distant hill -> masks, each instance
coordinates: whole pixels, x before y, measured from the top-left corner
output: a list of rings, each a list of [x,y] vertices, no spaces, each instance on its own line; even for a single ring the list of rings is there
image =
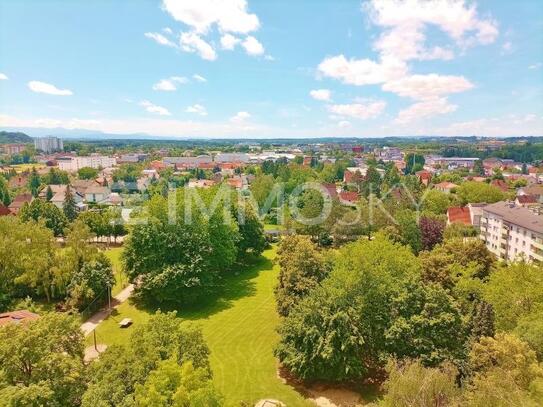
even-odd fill
[[[14,132],[0,131],[0,144],[19,143],[31,143],[34,141],[31,137],[24,133],[20,132]]]

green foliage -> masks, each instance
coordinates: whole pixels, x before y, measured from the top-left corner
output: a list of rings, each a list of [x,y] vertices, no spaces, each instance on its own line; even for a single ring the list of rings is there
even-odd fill
[[[249,204],[242,203],[240,208],[243,212],[243,222],[238,222],[239,234],[240,238],[238,242],[238,257],[242,260],[246,259],[250,257],[254,258],[260,255],[266,247],[267,243],[264,234],[264,228],[256,213]]]
[[[272,175],[267,175],[258,175],[251,184],[250,189],[255,199],[259,206],[259,208],[263,208],[266,203],[268,197],[272,191],[275,184],[275,181]]]
[[[27,222],[31,220],[38,221],[43,221],[45,226],[53,232],[55,236],[60,236],[64,234],[64,230],[68,224],[68,220],[63,212],[56,206],[50,202],[46,202],[40,199],[34,199],[30,204],[26,203],[24,204],[19,213],[19,217],[23,222]]]
[[[489,184],[472,181],[466,181],[457,188],[456,192],[461,201],[464,205],[468,203],[494,203],[505,199],[505,194],[498,188]]]
[[[209,351],[204,341],[200,330],[190,326],[182,326],[174,313],[158,313],[150,317],[148,323],[136,327],[127,346],[112,346],[105,351],[96,362],[91,365],[89,374],[90,382],[82,401],[82,407],[98,406],[103,407],[109,406],[113,407],[134,405],[134,399],[137,391],[137,397],[144,397],[144,389],[152,390],[153,385],[158,385],[156,379],[166,374],[160,367],[164,367],[162,361],[168,361],[167,366],[173,368],[173,362],[180,368],[190,364],[196,369],[192,372],[187,368],[186,378],[197,372],[197,376],[191,376],[206,389],[205,394],[209,394],[208,389],[210,374],[208,358]],[[196,391],[191,389],[189,393]]]
[[[86,378],[84,373],[83,352],[83,337],[76,318],[57,313],[49,313],[41,316],[36,320],[20,324],[10,324],[0,327],[0,358],[2,369],[2,379],[0,383],[0,399],[3,405],[22,406],[36,406],[40,405],[57,406],[73,406],[79,404],[86,385]]]
[[[393,360],[388,362],[386,370],[389,376],[384,384],[386,393],[382,400],[379,401],[378,405],[384,407],[424,407],[451,406],[455,404],[459,397],[460,391],[455,382],[455,378],[457,371],[452,365],[448,364],[435,368],[424,367],[420,361],[415,360],[402,363]]]
[[[496,327],[501,330],[509,331],[514,329],[522,318],[527,316],[537,310],[543,309],[543,270],[541,265],[529,264],[523,262],[519,262],[503,266],[490,275],[490,278],[484,290],[484,299],[493,306],[496,313]]]
[[[406,153],[404,160],[406,165],[405,172],[407,174],[413,174],[418,171],[423,169],[423,168],[425,161],[424,156],[419,154],[412,153],[408,153],[407,155]]]
[[[38,194],[41,184],[41,179],[35,167],[33,167],[30,175],[28,181],[28,187],[33,195],[35,198]]]
[[[366,376],[368,370],[380,365],[379,357],[385,348],[384,334],[390,323],[390,308],[392,300],[402,289],[402,282],[419,273],[419,266],[417,260],[407,248],[390,242],[384,236],[378,235],[371,241],[361,240],[343,247],[335,257],[334,269],[328,277],[304,299],[292,308],[280,327],[281,341],[276,350],[276,354],[283,365],[298,377],[305,379],[322,379],[336,381]]]
[[[470,406],[510,406],[514,405],[531,406],[537,406],[543,395],[543,366],[537,361],[535,352],[524,342],[513,335],[498,333],[495,338],[485,337],[473,345],[469,359],[469,366],[472,373],[465,396],[466,404]]]
[[[319,285],[320,281],[328,274],[329,270],[324,258],[308,237],[293,235],[284,238],[281,243],[278,251],[280,271],[279,282],[275,290],[278,311],[280,315],[284,316],[288,315],[289,310],[312,290]]]
[[[444,240],[448,240],[453,239],[471,237],[478,237],[478,232],[476,228],[470,225],[466,225],[461,223],[453,223],[446,226],[444,232],[443,236]]]
[[[47,185],[69,185],[69,176],[67,172],[59,170],[56,168],[51,168],[47,174],[42,178],[43,183]]]
[[[78,217],[78,212],[76,204],[73,193],[69,185],[66,187],[65,198],[63,204],[63,212],[66,217],[68,221],[72,222]]]
[[[412,250],[416,255],[422,248],[422,236],[421,231],[417,223],[416,214],[413,210],[404,209],[406,210],[399,211],[396,215],[396,220],[398,224],[397,228],[399,232],[400,240],[403,244],[410,246]]]
[[[91,180],[96,178],[99,172],[98,169],[97,169],[90,167],[83,167],[78,170],[78,178],[81,179],[87,180]]]
[[[143,407],[178,406],[176,407],[195,406],[217,407],[223,405],[222,397],[213,386],[207,371],[201,368],[195,369],[191,362],[186,362],[180,366],[175,359],[170,359],[160,362],[155,370],[151,371],[144,384],[136,386],[135,397],[136,405]]]
[[[538,360],[543,361],[543,310],[539,309],[521,318],[513,332],[524,341],[527,342],[536,353]]]
[[[70,283],[67,288],[69,297],[67,302],[69,306],[82,310],[97,297],[102,294],[103,298],[107,298],[106,294],[108,287],[111,288],[115,282],[110,261],[103,253],[98,253],[95,259],[85,263],[80,269],[75,271],[71,277]]]
[[[11,198],[7,181],[6,180],[1,174],[0,176],[0,204],[4,204],[3,205],[8,207],[11,202]]]
[[[435,189],[430,189],[425,192],[423,196],[422,207],[423,210],[431,213],[437,215],[441,215],[446,213],[448,208],[454,204],[451,201],[451,195]]]

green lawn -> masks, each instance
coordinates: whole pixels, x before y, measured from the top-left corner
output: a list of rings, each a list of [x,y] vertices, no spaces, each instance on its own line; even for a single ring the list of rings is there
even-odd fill
[[[225,396],[228,403],[237,403],[242,400],[252,403],[262,398],[273,398],[281,400],[289,406],[304,406],[310,404],[290,386],[283,383],[277,376],[277,362],[273,355],[273,350],[279,338],[276,329],[280,319],[276,312],[273,290],[277,280],[278,268],[271,263],[277,251],[274,247],[265,252],[259,263],[247,270],[242,271],[236,276],[229,277],[220,298],[214,299],[191,310],[184,310],[178,314],[184,321],[191,321],[200,325],[211,351],[211,363],[215,384]],[[127,302],[118,307],[116,311],[97,328],[97,341],[103,344],[127,343],[131,329],[119,329],[117,323],[124,318],[132,318],[134,325],[144,323],[148,317],[148,313]],[[87,342],[92,343],[91,334]]]

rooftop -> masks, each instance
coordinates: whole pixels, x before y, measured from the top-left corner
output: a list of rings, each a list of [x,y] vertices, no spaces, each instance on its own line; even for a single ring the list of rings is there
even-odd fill
[[[543,217],[535,214],[527,208],[515,206],[513,203],[505,202],[499,202],[488,205],[483,208],[484,211],[500,216],[505,221],[512,224],[517,225],[538,233],[543,233]]]

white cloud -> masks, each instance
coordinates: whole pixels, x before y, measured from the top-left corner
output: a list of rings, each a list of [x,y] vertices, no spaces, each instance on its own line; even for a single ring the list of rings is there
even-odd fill
[[[264,54],[265,51],[263,46],[256,38],[252,36],[249,36],[245,38],[245,39],[241,44],[246,51],[248,55],[250,55],[255,56]]]
[[[468,80],[462,76],[455,76],[432,74],[426,75],[415,75],[407,76],[403,78],[383,84],[382,90],[395,93],[403,97],[409,97],[418,100],[423,100],[431,98],[435,98],[446,94],[463,92],[473,88],[473,84]]]
[[[174,76],[167,79],[163,79],[152,86],[153,90],[162,91],[173,91],[177,90],[178,83],[179,84],[184,84],[188,82],[188,79],[184,77]]]
[[[200,37],[197,33],[191,32],[185,32],[181,34],[180,40],[182,49],[187,52],[196,52],[202,58],[206,60],[212,61],[216,59],[217,55],[215,51],[212,46]]]
[[[340,55],[327,58],[320,63],[318,67],[318,71],[325,76],[340,80],[344,83],[361,86],[364,85],[378,84],[403,77],[407,72],[407,65],[402,61],[393,57],[389,57],[385,58],[379,62],[375,62],[369,59],[353,59],[347,60],[344,55]]]
[[[205,107],[199,104],[195,104],[191,106],[189,106],[184,110],[186,111],[184,112],[197,114],[203,116],[207,116],[207,111]]]
[[[220,39],[221,47],[226,50],[233,50],[237,44],[241,41],[240,39],[228,33],[222,35]]]
[[[60,89],[53,85],[44,82],[36,81],[29,81],[28,84],[29,89],[37,93],[44,93],[52,95],[63,96],[68,96],[73,95],[73,91],[66,89]]]
[[[171,28],[167,27],[165,27],[164,29],[163,27],[163,32],[164,32],[170,35],[173,35],[173,30]]]
[[[351,127],[351,123],[348,121],[343,120],[338,122],[338,127],[343,128],[347,128]]]
[[[382,101],[376,101],[372,102],[365,103],[344,104],[328,105],[327,109],[332,113],[339,116],[344,116],[351,117],[364,120],[374,118],[378,116],[382,113],[386,106],[386,102]]]
[[[511,53],[514,51],[514,47],[512,42],[511,41],[507,41],[502,44],[502,55],[506,55]]]
[[[152,39],[156,42],[161,45],[172,47],[176,47],[176,44],[172,41],[167,38],[163,35],[159,33],[147,32],[148,33],[144,33],[145,37]]]
[[[240,111],[234,116],[230,118],[230,122],[235,123],[240,123],[245,121],[249,119],[251,116],[248,112],[244,111]]]
[[[331,93],[330,90],[326,89],[318,89],[316,90],[311,90],[310,92],[310,96],[314,99],[322,101],[329,101],[331,97]]]
[[[163,0],[163,8],[176,20],[184,23],[199,33],[206,34],[215,23],[220,31],[246,34],[250,32],[255,31],[259,28],[260,24],[258,17],[254,14],[249,13],[247,9],[247,0],[242,0]]]
[[[532,69],[532,70],[541,68],[543,65],[543,63],[539,62],[533,64],[528,66],[528,69]]]
[[[425,100],[415,103],[407,108],[400,111],[396,120],[397,123],[403,124],[408,123],[439,114],[443,114],[452,112],[456,110],[457,106],[449,103],[446,98],[435,98]]]
[[[207,82],[207,79],[204,77],[198,74],[194,74],[193,77],[193,79],[199,82]]]
[[[8,76],[2,73],[0,73],[0,80],[8,80]]]
[[[148,112],[164,116],[169,116],[172,114],[166,108],[156,105],[155,105],[149,101],[145,100],[144,100],[140,102],[140,106],[144,107]]]

